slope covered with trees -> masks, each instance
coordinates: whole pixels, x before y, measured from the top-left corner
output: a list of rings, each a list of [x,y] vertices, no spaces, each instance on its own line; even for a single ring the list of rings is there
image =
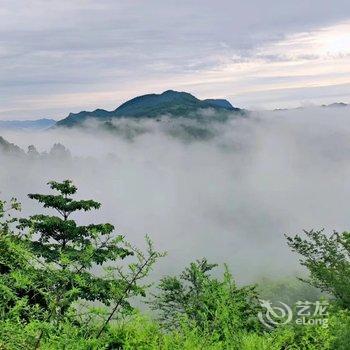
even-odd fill
[[[178,276],[165,276],[156,284],[157,288],[150,293],[145,279],[164,254],[155,250],[148,237],[145,252],[127,243],[124,236],[115,234],[113,225],[106,223],[80,225],[74,218],[74,214],[79,211],[86,212],[100,208],[100,203],[90,199],[84,200],[76,199],[77,188],[68,179],[62,182],[50,181],[51,192],[47,194],[29,194],[30,198],[42,204],[46,211],[26,218],[14,219],[22,207],[14,198],[9,202],[0,202],[0,349],[230,349],[245,350],[322,349],[349,350],[350,332],[349,277],[350,261],[350,235],[346,232],[329,236],[321,231],[312,231],[293,237],[286,237],[291,248],[301,256],[301,262],[310,272],[308,283],[327,292],[329,305],[326,324],[320,325],[309,323],[299,325],[292,322],[268,327],[260,322],[259,316],[263,311],[257,286],[237,286],[227,266],[222,276],[211,273],[218,266],[203,259],[193,262]],[[133,305],[140,298],[150,306],[151,313],[141,312]]]
[[[139,119],[144,118],[155,118],[167,115],[175,117],[195,118],[202,109],[211,109],[218,113],[221,117],[227,116],[228,113],[243,113],[243,110],[232,106],[227,100],[219,99],[213,99],[201,100],[189,93],[168,90],[160,94],[149,94],[136,97],[124,103],[112,111],[107,111],[103,109],[97,109],[90,112],[86,111],[82,111],[78,113],[70,113],[69,116],[55,123],[57,127],[72,127],[81,126],[86,122],[90,120],[97,120],[101,122],[108,122],[122,117]]]

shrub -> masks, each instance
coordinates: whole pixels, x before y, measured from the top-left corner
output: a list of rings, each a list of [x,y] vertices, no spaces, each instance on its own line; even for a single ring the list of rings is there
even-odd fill
[[[310,277],[306,282],[315,287],[334,296],[341,306],[350,309],[350,233],[346,232],[339,234],[336,232],[329,236],[325,235],[322,231],[312,231],[304,231],[306,236],[305,238],[298,235],[294,237],[287,237],[288,243],[292,250],[298,253],[303,257],[300,260],[301,264],[307,268],[310,273]]]
[[[226,266],[222,280],[215,278],[210,275],[211,270],[218,265],[208,263],[206,259],[203,259],[190,264],[179,277],[167,277],[163,278],[158,286],[159,294],[154,294],[150,304],[152,309],[158,312],[160,321],[170,329],[180,326],[181,322],[191,322],[193,326],[209,332],[221,339],[229,338],[234,334],[242,330],[249,331],[259,331],[261,326],[257,318],[257,314],[260,309],[258,297],[254,286],[243,287],[239,288],[235,283],[232,276]]]

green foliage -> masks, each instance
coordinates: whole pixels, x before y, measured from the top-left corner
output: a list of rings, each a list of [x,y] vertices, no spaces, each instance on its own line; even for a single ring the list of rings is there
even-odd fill
[[[330,328],[335,330],[333,332],[332,350],[348,350],[350,342],[350,312],[346,310],[338,310],[332,313],[329,320]]]
[[[178,327],[181,322],[187,321],[203,330],[210,332],[215,332],[220,339],[229,337],[230,335],[242,330],[249,331],[258,331],[262,328],[256,316],[260,308],[258,297],[254,286],[243,287],[239,288],[235,283],[232,276],[226,266],[222,280],[215,278],[210,275],[211,270],[218,265],[208,263],[206,259],[202,259],[190,264],[179,277],[166,277],[162,279],[158,287],[160,293],[153,295],[153,301],[150,302],[152,309],[158,312],[160,320],[169,328]]]
[[[334,296],[343,307],[350,308],[350,233],[344,232],[340,234],[336,232],[329,236],[323,233],[323,230],[319,231],[312,231],[304,231],[306,236],[305,238],[298,235],[294,237],[287,237],[288,243],[292,250],[300,254],[302,257],[300,261],[302,265],[306,267],[310,273],[310,278],[306,281],[311,285],[320,289]]]
[[[209,264],[206,259],[194,262],[178,276],[167,276],[161,280],[157,292],[150,301],[151,308],[157,312],[160,323],[138,312],[130,305],[130,298],[138,296],[146,296],[147,284],[142,284],[142,280],[147,277],[153,266],[164,253],[156,252],[150,239],[146,237],[147,248],[146,253],[124,241],[123,236],[113,236],[114,227],[108,223],[79,226],[72,216],[76,211],[87,211],[100,208],[100,204],[92,200],[77,200],[73,198],[78,189],[69,181],[48,183],[55,194],[30,194],[30,198],[38,200],[45,208],[55,210],[59,215],[39,214],[18,221],[19,232],[14,225],[18,222],[11,215],[13,211],[20,210],[20,205],[14,199],[7,203],[0,201],[0,350],[43,349],[92,350],[133,349],[148,350],[227,350],[349,350],[350,336],[349,285],[349,233],[336,234],[328,238],[321,232],[307,232],[306,240],[300,237],[288,238],[289,245],[303,257],[301,261],[310,271],[310,284],[334,295],[338,302],[331,305],[329,311],[328,324],[321,326],[289,324],[267,332],[258,321],[257,313],[261,310],[255,286],[238,287],[226,266],[222,278],[214,278],[212,273],[217,264]],[[260,290],[261,296],[272,295],[293,304],[302,294],[311,300],[317,299],[319,295],[315,289],[288,280],[273,283],[265,281]],[[115,263],[125,258],[124,265]]]
[[[349,334],[349,315],[342,312],[337,311],[331,315],[328,327],[301,326],[278,328],[274,332],[264,333],[239,331],[235,333],[227,332],[228,336],[224,339],[220,339],[215,332],[209,332],[189,323],[182,323],[179,328],[165,332],[159,324],[146,316],[136,313],[130,317],[112,324],[100,338],[96,338],[97,322],[77,326],[67,320],[58,327],[49,323],[40,323],[36,321],[32,321],[24,325],[14,321],[0,321],[0,349],[26,349],[35,347],[36,328],[44,329],[45,333],[40,348],[44,350],[49,349],[89,350],[93,349],[158,350],[184,350],[208,349],[215,350],[301,350],[349,350],[346,336]]]
[[[0,233],[8,233],[10,224],[16,221],[15,220],[11,215],[11,212],[15,211],[19,211],[21,210],[21,206],[19,202],[14,198],[13,197],[9,203],[5,202],[7,201],[1,201],[0,199]]]
[[[15,210],[20,210],[20,205],[14,198],[8,203],[0,201],[0,318],[3,319],[8,316],[14,315],[18,315],[19,310],[25,310],[29,314],[29,309],[27,303],[29,298],[23,298],[30,296],[35,297],[33,287],[33,282],[30,276],[34,273],[35,269],[31,263],[32,256],[28,250],[25,241],[21,240],[19,236],[14,234],[10,229],[15,220],[10,214]]]
[[[92,224],[85,226],[80,226],[70,217],[74,212],[82,210],[87,211],[100,208],[100,203],[90,200],[74,200],[71,196],[75,194],[78,189],[68,180],[61,183],[53,181],[49,183],[51,189],[56,190],[59,194],[29,194],[30,198],[39,201],[44,207],[56,210],[60,216],[39,214],[26,219],[20,219],[18,227],[22,229],[29,229],[25,237],[27,245],[30,251],[41,264],[41,281],[39,282],[49,298],[45,307],[50,307],[53,319],[64,314],[74,302],[79,299],[93,301],[99,301],[108,306],[121,295],[126,282],[112,276],[101,274],[97,275],[91,271],[91,268],[125,258],[133,253],[122,245],[123,240],[122,236],[111,237],[115,227],[110,224]],[[137,289],[132,286],[134,293],[138,293]]]
[[[147,250],[146,254],[124,241],[124,236],[113,236],[114,228],[110,223],[83,225],[79,225],[70,217],[77,211],[87,211],[100,208],[100,203],[90,200],[76,200],[72,197],[78,189],[68,180],[61,182],[52,181],[48,184],[56,194],[30,194],[29,197],[38,201],[46,208],[55,210],[59,215],[40,214],[19,220],[17,227],[20,231],[16,233],[9,228],[15,220],[5,217],[9,209],[19,209],[18,203],[13,200],[8,207],[1,201],[0,210],[1,225],[0,230],[0,284],[1,298],[0,310],[3,322],[2,326],[5,330],[8,324],[16,323],[19,328],[25,329],[35,323],[36,336],[29,332],[25,342],[34,343],[33,348],[38,348],[47,335],[53,338],[53,329],[57,330],[72,322],[76,326],[84,328],[84,324],[94,319],[97,328],[95,338],[97,339],[106,331],[110,321],[123,314],[130,313],[133,309],[128,300],[136,296],[145,296],[146,285],[138,284],[148,274],[155,263],[163,254],[155,251],[151,242],[147,237]],[[104,312],[105,319],[98,320],[91,304],[87,306],[85,317],[80,317],[77,312],[83,302],[98,302],[108,307]],[[114,263],[127,257],[134,257],[129,264],[120,267]]]

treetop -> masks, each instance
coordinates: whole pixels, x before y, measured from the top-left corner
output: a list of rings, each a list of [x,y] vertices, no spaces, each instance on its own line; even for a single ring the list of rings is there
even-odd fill
[[[58,191],[61,192],[62,195],[72,195],[76,193],[77,191],[77,187],[73,185],[72,181],[70,180],[64,180],[63,182],[51,181],[48,182],[48,184],[50,187],[50,188]]]

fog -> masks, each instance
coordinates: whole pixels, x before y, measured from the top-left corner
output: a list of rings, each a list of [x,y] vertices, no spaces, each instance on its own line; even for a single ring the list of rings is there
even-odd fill
[[[157,122],[152,120],[134,121],[121,120],[117,123],[119,133],[93,130],[53,130],[41,132],[21,132],[0,130],[0,135],[24,149],[33,143],[40,152],[49,151],[54,143],[60,142],[70,150],[71,157],[37,157],[0,155],[0,197],[5,200],[15,195],[23,204],[22,216],[38,211],[40,207],[26,198],[26,193],[48,191],[46,182],[50,180],[72,179],[79,189],[77,197],[96,199],[103,204],[100,211],[78,214],[77,219],[82,222],[108,221],[116,225],[116,232],[124,234],[127,240],[142,247],[144,234],[149,234],[159,249],[168,251],[168,255],[156,267],[155,274],[179,272],[189,261],[206,256],[211,262],[227,263],[239,281],[251,281],[264,276],[278,276],[299,273],[298,259],[286,245],[284,235],[299,233],[304,229],[346,230],[350,228],[349,201],[350,185],[348,180],[350,173],[350,108],[320,108],[312,107],[297,110],[252,113],[247,117],[232,117],[227,122],[179,121],[172,122],[168,116]],[[209,132],[203,138],[191,137],[183,132],[183,123],[196,124]],[[204,113],[203,118],[211,118],[210,113]],[[127,137],[123,133],[127,128]]]

